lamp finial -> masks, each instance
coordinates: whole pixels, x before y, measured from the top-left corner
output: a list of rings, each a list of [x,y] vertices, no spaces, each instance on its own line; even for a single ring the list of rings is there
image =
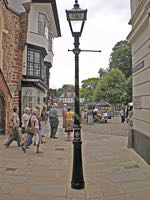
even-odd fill
[[[77,9],[79,8],[78,0],[75,0],[74,8]]]

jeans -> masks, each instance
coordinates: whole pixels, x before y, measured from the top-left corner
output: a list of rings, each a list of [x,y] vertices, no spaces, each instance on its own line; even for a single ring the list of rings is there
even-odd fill
[[[13,141],[16,141],[18,146],[20,146],[20,137],[17,126],[16,128],[13,128],[12,134],[8,139],[8,140],[5,144],[5,146],[9,146]]]
[[[28,133],[25,141],[24,144],[25,147],[30,146],[32,143],[33,134],[30,134]]]
[[[58,127],[59,126],[55,127],[51,126],[51,133],[50,138],[52,138],[56,137],[56,134]]]

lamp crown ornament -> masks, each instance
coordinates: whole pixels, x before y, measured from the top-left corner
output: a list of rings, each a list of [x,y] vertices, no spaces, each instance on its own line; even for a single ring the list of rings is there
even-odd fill
[[[75,0],[74,9],[79,9],[79,7],[78,0]]]

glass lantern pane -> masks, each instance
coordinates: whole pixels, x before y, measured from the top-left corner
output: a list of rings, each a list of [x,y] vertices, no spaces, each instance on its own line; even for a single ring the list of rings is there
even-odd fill
[[[82,21],[71,21],[71,25],[73,30],[73,32],[80,32],[81,31]]]

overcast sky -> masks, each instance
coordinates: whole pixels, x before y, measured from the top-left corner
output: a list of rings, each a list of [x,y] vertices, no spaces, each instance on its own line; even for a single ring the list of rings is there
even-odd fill
[[[93,53],[81,52],[79,56],[79,64],[80,82],[85,79],[93,77],[98,77],[98,72],[99,68],[108,68],[110,55],[115,44],[121,40],[125,40],[131,29],[130,25],[128,25],[130,18],[130,0],[108,0],[110,1],[102,0],[78,0],[81,9],[88,9],[87,18],[82,34],[80,38],[80,49],[87,50],[101,50],[101,53]],[[73,44],[74,40],[71,34],[68,22],[66,19],[66,15],[65,10],[73,9],[74,0],[56,0],[59,18],[62,37],[54,39],[54,56],[53,67],[51,68],[50,87],[53,88],[61,88],[65,84],[74,84],[74,55],[72,52],[68,52],[68,49],[73,49],[74,45]]]

